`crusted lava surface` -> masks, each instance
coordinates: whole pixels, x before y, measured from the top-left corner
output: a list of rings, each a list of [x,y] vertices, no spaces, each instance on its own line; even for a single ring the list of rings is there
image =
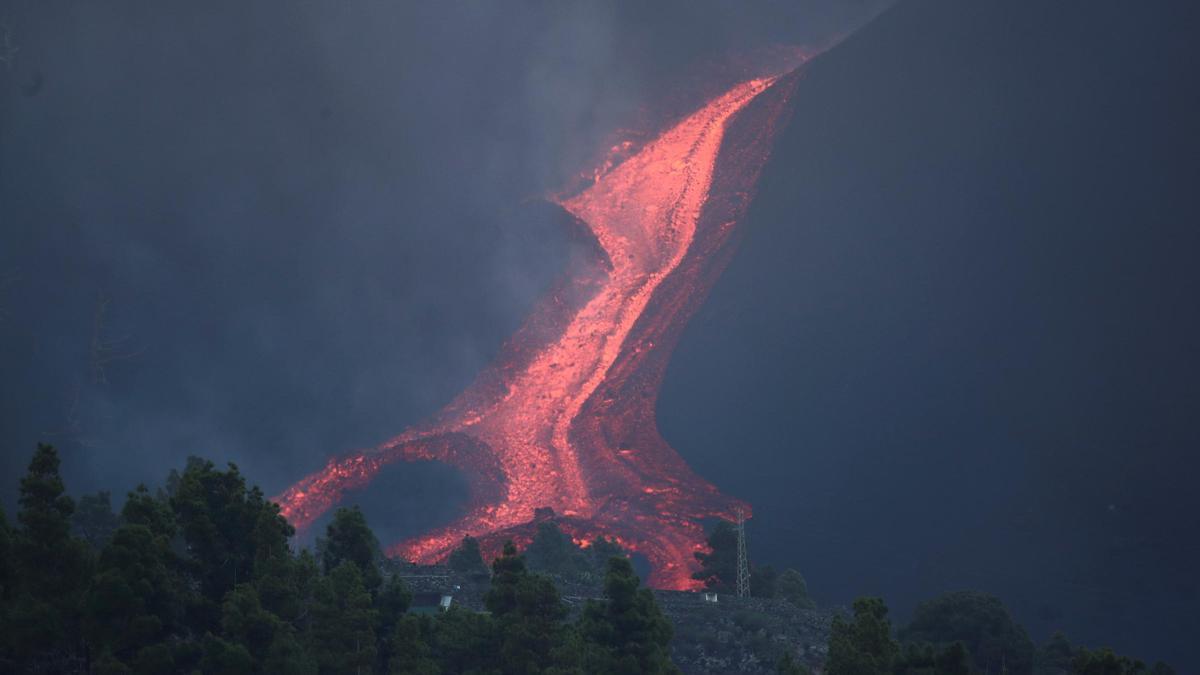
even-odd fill
[[[673,348],[686,322],[702,302],[734,250],[738,228],[802,71],[745,78],[637,149],[623,146],[623,162],[607,161],[586,188],[553,200],[575,219],[575,234],[592,253],[573,267],[549,290],[491,366],[434,418],[376,447],[333,459],[322,469],[304,478],[277,498],[288,521],[302,530],[342,500],[346,492],[366,485],[384,466],[397,461],[438,461],[457,468],[467,477],[472,497],[459,520],[388,548],[388,554],[423,563],[441,561],[466,534],[478,538],[489,555],[508,539],[527,543],[539,519],[552,511],[563,529],[582,545],[601,535],[645,556],[652,566],[651,586],[685,591],[696,587],[694,553],[704,549],[703,518],[729,518],[749,505],[721,494],[713,485],[693,472],[658,432],[655,415],[658,392]]]

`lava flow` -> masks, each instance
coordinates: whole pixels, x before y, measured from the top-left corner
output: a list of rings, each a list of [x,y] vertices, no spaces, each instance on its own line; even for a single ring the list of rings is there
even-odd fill
[[[442,560],[468,534],[480,539],[486,553],[494,552],[506,538],[527,543],[537,520],[553,512],[561,528],[581,544],[602,535],[646,556],[652,567],[651,586],[679,590],[696,588],[694,553],[705,548],[701,519],[730,517],[746,504],[725,496],[691,470],[659,434],[654,417],[657,394],[671,352],[686,321],[700,303],[732,253],[734,226],[743,214],[799,74],[749,78],[717,96],[615,166],[597,173],[595,182],[574,196],[554,200],[572,216],[595,255],[569,273],[547,294],[491,367],[432,420],[374,448],[333,460],[276,498],[289,522],[303,529],[339,502],[346,491],[364,486],[386,465],[396,461],[440,461],[464,472],[472,492],[466,514],[454,523],[390,548],[387,553],[427,564]]]

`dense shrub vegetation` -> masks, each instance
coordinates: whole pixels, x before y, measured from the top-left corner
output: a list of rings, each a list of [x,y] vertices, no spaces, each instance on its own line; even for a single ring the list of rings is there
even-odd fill
[[[476,541],[468,536],[446,562],[455,573],[485,584],[484,612],[458,607],[434,614],[409,612],[413,597],[393,566],[384,565],[380,547],[361,510],[339,508],[312,552],[293,546],[294,530],[257,487],[249,486],[234,464],[222,469],[193,457],[181,472],[172,471],[161,490],[137,487],[114,514],[110,494],[103,492],[74,500],[66,494],[54,448],[40,444],[21,483],[15,523],[0,510],[0,672],[269,674],[462,673],[676,673],[669,651],[674,629],[649,590],[642,587],[628,558],[614,542],[600,539],[581,549],[547,517],[523,555],[510,543],[489,567]],[[854,603],[852,617],[833,619],[824,671],[830,675],[966,675],[976,673],[1023,675],[1172,675],[1169,666],[1144,664],[1111,652],[1075,648],[1060,634],[1038,648],[997,599],[978,592],[947,593],[919,606],[910,624],[894,633],[883,600],[863,597]],[[725,617],[737,639],[778,661],[778,673],[809,673],[792,647],[768,638],[773,619],[754,608],[775,604],[801,618],[814,605],[799,571],[754,568],[751,604],[703,607],[694,617]],[[710,536],[710,551],[697,555],[702,569],[696,576],[711,589],[727,593],[735,583],[737,538],[730,523],[718,523]],[[557,584],[603,585],[602,597],[569,612]],[[682,654],[719,651],[721,643],[698,624],[688,624]]]
[[[313,555],[290,545],[294,531],[257,487],[249,487],[235,465],[223,470],[196,458],[155,493],[142,486],[129,495],[119,515],[112,514],[107,493],[75,501],[66,496],[54,448],[38,447],[20,489],[20,506],[15,529],[0,511],[0,672],[185,673],[270,673],[274,675],[326,673],[677,673],[667,654],[672,628],[623,556],[604,560],[604,601],[590,601],[577,619],[571,621],[551,579],[528,571],[524,557],[510,544],[491,566],[485,613],[456,608],[434,616],[407,613],[412,598],[399,576],[384,574],[378,542],[358,509],[338,509]],[[574,547],[564,548],[556,528],[547,528],[530,549],[540,564],[587,573],[597,562]],[[468,539],[449,562],[458,570],[488,577],[476,542]],[[591,554],[617,551],[610,543]]]
[[[973,675],[979,673],[998,673],[1006,675],[1174,675],[1173,669],[1160,662],[1149,668],[1140,661],[1117,656],[1108,648],[1095,653],[1085,649],[1075,649],[1058,633],[1037,651],[1022,627],[1016,624],[996,598],[982,593],[957,592],[947,594],[919,606],[911,623],[898,632],[904,643],[894,639],[886,605],[880,598],[860,598],[854,602],[852,619],[834,619],[829,644],[826,675]]]

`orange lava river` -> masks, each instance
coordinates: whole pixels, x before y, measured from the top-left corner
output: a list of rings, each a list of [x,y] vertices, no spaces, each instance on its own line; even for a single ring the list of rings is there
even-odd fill
[[[729,518],[748,505],[725,496],[691,470],[658,433],[654,417],[657,394],[671,352],[686,321],[702,301],[733,250],[735,226],[745,210],[800,73],[795,72],[747,78],[687,115],[573,196],[554,200],[575,219],[579,235],[592,248],[591,260],[573,267],[546,295],[494,363],[433,419],[373,448],[334,459],[278,496],[284,516],[298,528],[306,527],[341,501],[347,491],[365,486],[384,466],[397,461],[440,461],[464,472],[472,493],[464,515],[455,522],[389,548],[388,554],[423,563],[441,561],[469,534],[479,539],[486,553],[494,553],[506,538],[527,543],[538,520],[552,511],[561,528],[581,544],[603,535],[646,557],[652,566],[651,586],[679,590],[696,588],[694,553],[705,549],[703,518]]]

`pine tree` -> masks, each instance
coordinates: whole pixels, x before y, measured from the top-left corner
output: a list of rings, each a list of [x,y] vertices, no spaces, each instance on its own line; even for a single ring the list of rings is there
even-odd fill
[[[0,506],[0,601],[5,603],[11,600],[13,596],[15,579],[12,556],[12,534],[4,510]]]
[[[494,616],[499,617],[514,611],[517,605],[517,589],[520,582],[527,573],[524,558],[519,555],[513,542],[509,541],[504,544],[502,551],[502,556],[494,560],[492,567],[493,573],[491,586],[484,598],[486,607]]]
[[[22,527],[16,543],[16,559],[22,586],[36,597],[62,599],[64,595],[78,590],[82,585],[86,558],[77,541],[70,537],[70,520],[74,510],[74,501],[65,494],[65,488],[59,473],[60,459],[52,446],[39,444],[25,477],[21,479],[18,519]]]
[[[321,578],[317,561],[311,552],[307,549],[303,549],[294,559],[291,565],[294,586],[298,601],[299,615],[289,620],[303,635],[310,627],[313,608],[316,603],[316,590]]]
[[[459,573],[485,577],[488,575],[488,569],[483,559],[478,541],[469,535],[463,538],[459,547],[455,549],[447,559],[447,563],[450,568]]]
[[[833,620],[829,642],[829,653],[826,669],[827,675],[889,675],[899,654],[899,647],[891,637],[891,625],[887,617],[888,609],[881,598],[858,598],[853,604],[854,618],[849,623],[839,616]]]
[[[386,669],[393,655],[394,634],[398,623],[402,620],[412,600],[412,595],[400,577],[393,574],[383,585],[375,598],[375,609],[377,621],[376,632],[380,639],[380,645],[378,657],[378,665],[381,671]]]
[[[737,576],[737,530],[731,522],[720,520],[708,537],[709,552],[698,552],[694,555],[700,563],[702,569],[692,575],[694,579],[704,582],[706,587],[711,590],[728,591],[735,588]]]
[[[262,672],[274,675],[316,675],[318,668],[316,663],[309,655],[297,639],[295,631],[289,624],[282,624],[275,632],[272,641],[262,665]]]
[[[139,485],[134,492],[129,493],[121,512],[120,519],[124,524],[145,526],[155,535],[163,538],[169,542],[177,535],[178,529],[174,514],[169,503],[161,498],[151,495],[146,485]]]
[[[81,496],[72,517],[72,532],[94,549],[100,549],[106,544],[120,523],[118,516],[113,512],[110,491],[100,491],[92,495]]]
[[[283,628],[283,621],[263,608],[256,590],[252,584],[240,584],[227,594],[222,606],[221,628],[223,637],[234,643],[245,647],[257,664],[265,660],[277,632]]]
[[[1106,647],[1095,651],[1091,651],[1085,648],[1078,651],[1071,664],[1071,675],[1173,675],[1174,671],[1171,667],[1161,662],[1156,663],[1150,670],[1142,661],[1118,655],[1111,649]]]
[[[937,675],[970,675],[970,661],[968,652],[963,642],[955,642],[945,648],[936,660]]]
[[[944,594],[918,605],[908,626],[899,631],[899,638],[905,642],[927,642],[935,644],[947,644],[958,641],[963,642],[979,670],[997,670],[1003,665],[1014,675],[1029,675],[1033,670],[1035,647],[1027,632],[1012,617],[999,599],[989,594],[976,591],[959,591]]]
[[[4,510],[0,507],[0,672],[8,672],[16,670],[16,665],[10,638],[14,631],[10,625],[11,620],[10,611],[15,595],[14,589],[15,577],[12,558],[12,534]]]
[[[606,602],[590,602],[585,608],[579,624],[579,629],[585,643],[585,669],[590,672],[655,673],[677,673],[678,669],[670,662],[668,648],[673,632],[671,624],[662,613],[649,589],[639,588],[640,582],[628,560],[624,558],[610,558],[605,583]]]
[[[777,597],[779,593],[778,584],[780,576],[773,566],[769,565],[759,567],[755,567],[750,577],[750,594],[752,597],[767,598],[772,598]]]
[[[53,447],[40,443],[30,463],[27,475],[21,480],[18,517],[21,527],[13,541],[18,598],[13,607],[10,637],[18,651],[28,656],[39,654],[40,659],[59,663],[71,659],[80,646],[80,602],[89,574],[89,555],[85,544],[70,536],[70,519],[74,509],[74,502],[66,494],[59,470],[60,461]]]
[[[139,675],[145,673],[167,673],[176,671],[176,664],[173,649],[167,644],[163,643],[149,644],[142,648],[134,655],[131,665],[131,670]]]
[[[614,557],[629,558],[628,554],[615,540],[599,536],[594,539],[588,547],[587,552],[590,558],[590,564],[593,572],[598,573],[602,578],[607,572],[609,560]]]
[[[784,654],[777,663],[776,672],[780,675],[811,675],[811,670],[795,659],[790,652]]]
[[[95,648],[110,653],[114,659],[130,665],[144,648],[163,643],[177,628],[182,607],[181,586],[168,563],[170,559],[169,542],[143,524],[126,524],[119,527],[101,554],[96,575],[85,601],[84,625],[86,634]]]
[[[325,537],[319,542],[319,546],[323,569],[327,574],[344,562],[349,561],[358,568],[366,589],[374,594],[382,582],[378,564],[381,554],[379,543],[367,524],[365,516],[357,506],[352,508],[338,508],[327,528]]]
[[[387,672],[397,675],[437,675],[443,671],[432,655],[431,644],[434,629],[433,622],[426,616],[415,616],[409,615],[401,618],[395,626],[388,645],[390,655]]]
[[[552,519],[539,523],[534,538],[524,553],[530,569],[568,576],[574,576],[587,572],[589,565],[587,557],[559,527]]]
[[[376,619],[370,594],[365,588],[359,568],[350,560],[345,560],[316,583],[312,627],[310,633],[313,653],[321,672],[358,674],[370,672],[376,658],[376,636],[374,630]]]
[[[247,649],[242,645],[227,641],[208,632],[203,639],[202,646],[201,671],[206,675],[247,675],[253,671],[253,660]]]
[[[298,577],[297,560],[291,553],[289,541],[296,530],[280,515],[278,504],[266,503],[260,511],[253,533],[253,585],[264,608],[285,621],[291,622],[300,616],[303,609]]]
[[[485,596],[485,603],[495,619],[500,638],[500,667],[504,672],[521,673],[536,673],[548,668],[569,669],[579,655],[568,650],[556,650],[565,638],[565,628],[562,623],[567,613],[556,588],[548,577],[527,572],[523,556],[518,555],[514,545],[508,541],[503,550],[503,555],[493,563],[492,587]]]
[[[1071,643],[1061,631],[1056,631],[1047,642],[1043,643],[1039,648],[1035,658],[1036,671],[1059,672],[1065,672],[1070,669],[1075,650]]]
[[[567,613],[556,588],[549,578],[541,575],[529,574],[519,581],[517,589],[517,604],[513,613],[497,618],[502,637],[501,652],[502,665],[505,672],[522,673],[540,672],[547,667],[569,665],[555,663],[555,647],[563,641],[564,629],[562,622]]]
[[[431,623],[433,630],[430,645],[433,653],[432,657],[445,673],[494,673],[499,671],[500,636],[496,621],[491,615],[453,607]],[[429,634],[422,632],[427,640]],[[422,625],[428,620],[423,618]]]
[[[190,458],[170,500],[179,527],[187,546],[191,573],[199,586],[200,600],[190,611],[190,622],[197,633],[218,630],[223,597],[238,584],[250,581],[253,577],[256,544],[254,534],[261,512],[268,504],[258,487],[248,488],[236,465],[230,463],[227,471],[217,471],[212,462]]]
[[[779,575],[776,585],[776,595],[787,600],[797,607],[805,609],[815,608],[816,604],[809,595],[805,579],[799,571],[789,568]]]
[[[120,517],[122,522],[100,554],[96,573],[84,601],[84,626],[93,652],[103,654],[104,667],[117,670],[128,665],[138,672],[168,672],[176,669],[175,652],[183,647],[185,609],[196,601],[184,572],[184,562],[171,545],[177,532],[172,511],[163,499],[152,495],[143,484],[128,495]]]
[[[971,671],[969,656],[965,647],[961,642],[955,642],[940,651],[932,645],[927,643],[922,645],[908,644],[902,655],[898,657],[892,671],[896,675],[970,675]],[[1006,675],[1007,671],[1002,671],[1001,675]]]

